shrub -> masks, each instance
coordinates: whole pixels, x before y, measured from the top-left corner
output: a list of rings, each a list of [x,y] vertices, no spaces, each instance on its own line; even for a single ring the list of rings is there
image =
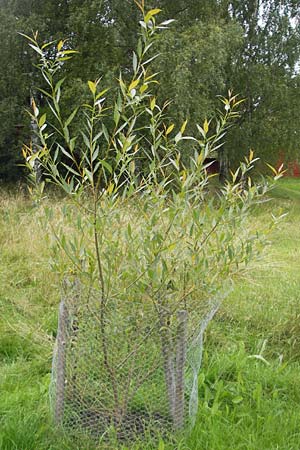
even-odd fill
[[[35,199],[42,202],[44,183],[49,182],[61,187],[70,198],[65,203],[59,221],[50,209],[45,211],[45,218],[54,239],[53,254],[54,268],[62,275],[64,294],[60,309],[57,352],[54,366],[52,391],[57,422],[76,428],[87,428],[97,437],[110,431],[120,438],[151,432],[160,423],[180,430],[189,415],[193,424],[197,410],[197,378],[201,363],[203,332],[230,290],[233,279],[258,256],[265,243],[265,234],[247,228],[247,216],[252,205],[258,202],[268,189],[266,184],[254,185],[249,175],[255,161],[252,152],[224,186],[214,188],[204,160],[221,147],[226,131],[238,114],[239,100],[229,92],[228,98],[220,98],[224,109],[197,127],[197,137],[185,136],[186,121],[178,131],[167,115],[168,102],[161,105],[151,92],[151,87],[158,82],[158,75],[150,71],[156,34],[170,24],[170,20],[157,25],[158,8],[145,12],[143,3],[137,3],[143,16],[140,25],[140,39],[133,55],[131,79],[127,82],[120,74],[115,102],[107,106],[105,96],[107,89],[101,86],[101,80],[87,82],[92,96],[90,103],[75,106],[66,119],[62,117],[60,106],[64,80],[58,78],[60,68],[74,53],[64,41],[39,45],[36,35],[27,38],[39,57],[38,66],[48,86],[48,90],[42,90],[52,115],[52,120],[40,112],[34,101],[31,117],[37,124],[40,148],[23,147]],[[84,114],[85,124],[79,135],[72,135],[72,122],[79,113]],[[187,163],[182,154],[182,142],[188,142],[194,153]],[[38,183],[36,165],[43,168],[43,183]]]

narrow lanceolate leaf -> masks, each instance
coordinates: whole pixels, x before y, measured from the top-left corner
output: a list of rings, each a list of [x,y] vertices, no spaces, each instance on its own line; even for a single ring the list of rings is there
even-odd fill
[[[73,160],[73,157],[72,156],[63,146],[59,145],[57,149],[58,150],[62,150],[60,151],[70,159]]]
[[[138,59],[137,61],[137,56],[135,52],[133,52],[133,69],[135,73],[137,69]]]
[[[56,99],[57,105],[59,103],[61,94],[61,90],[60,86],[57,90],[56,95]]]
[[[271,171],[276,175],[277,175],[277,171],[273,166],[268,163],[265,164],[271,169]]]
[[[203,129],[200,125],[196,124],[196,126],[201,135],[202,135],[204,139],[206,138],[206,134]]]
[[[182,126],[180,130],[181,134],[183,134],[185,130],[187,124],[187,120],[186,119]]]
[[[137,85],[138,85],[140,80],[138,78],[137,80],[133,80],[130,84],[128,89],[130,93],[133,89],[135,89]]]
[[[90,90],[93,94],[94,96],[96,92],[96,83],[92,81],[88,81],[88,85]]]
[[[54,90],[56,92],[58,91],[64,82],[65,81],[65,77],[61,79],[56,83]]]
[[[40,118],[39,122],[38,123],[38,124],[40,128],[45,124],[46,118],[46,113],[44,113]]]
[[[42,93],[46,96],[50,98],[52,98],[52,95],[48,92],[45,90],[41,88],[38,88],[38,91]]]
[[[118,110],[118,106],[119,105],[115,104],[114,113],[114,121],[116,126],[118,125],[120,117],[120,112]]]
[[[137,47],[137,53],[139,57],[140,58],[141,58],[142,52],[142,43],[141,39],[139,39]]]
[[[166,136],[170,134],[174,128],[174,126],[176,125],[172,124],[167,128],[166,132]]]
[[[84,143],[88,149],[89,147],[90,149],[90,142],[86,134],[82,132],[82,134],[81,132],[83,139]]]
[[[72,112],[68,118],[65,123],[65,126],[68,127],[73,120],[76,115],[78,111],[78,107],[76,107],[73,112]]]
[[[110,142],[110,139],[108,131],[105,125],[103,123],[102,127],[103,133],[105,138],[108,143]]]
[[[134,0],[135,3],[142,12],[143,14],[144,10],[143,7],[143,3],[140,4],[137,0]]]
[[[73,56],[63,56],[56,59],[59,61],[65,61],[73,58],[71,57]]]
[[[74,151],[77,137],[73,137],[73,139],[72,137],[69,143],[70,150],[73,152]]]
[[[250,148],[249,157],[249,162],[252,162],[254,154],[253,150],[251,149]]]
[[[24,37],[28,40],[32,42],[34,44],[36,44],[36,40],[35,40],[29,36],[21,32],[18,32],[18,34]]]
[[[105,89],[98,93],[96,97],[96,101],[97,100],[105,94],[105,93],[110,89],[106,88]]]
[[[43,51],[41,49],[35,45],[31,44],[28,45],[36,51],[36,52],[42,56],[44,55]]]
[[[204,133],[207,134],[207,133],[209,129],[209,121],[208,123],[207,119],[205,119],[203,126]]]
[[[63,55],[67,55],[79,53],[79,51],[75,50],[64,50],[63,53]]]
[[[94,162],[97,158],[99,154],[99,147],[98,145],[92,155],[92,162]]]
[[[153,97],[150,102],[150,107],[151,111],[153,111],[156,103],[156,101],[155,97]]]
[[[69,131],[67,126],[66,125],[63,129],[63,131],[64,137],[66,142],[69,143],[70,138]]]
[[[83,169],[84,173],[84,174],[92,185],[93,185],[93,175],[91,171],[86,168]]]
[[[111,174],[112,174],[112,167],[107,161],[103,160],[100,161],[100,162],[103,167]]]
[[[159,54],[157,54],[155,55],[144,62],[143,61],[143,66],[145,66],[157,58],[158,58]]]
[[[44,43],[41,47],[42,51],[43,50],[48,47],[54,44],[56,41],[51,41]]]
[[[177,144],[182,138],[182,133],[180,132],[179,131],[175,137],[175,143]]]
[[[75,170],[74,169],[74,168],[64,163],[61,163],[67,170],[75,175],[80,177],[81,176],[80,173],[79,173]]]
[[[103,131],[99,131],[101,132],[97,133],[96,137],[95,135],[92,141],[93,144],[100,138],[103,133]]]
[[[147,84],[143,84],[140,88],[140,93],[142,94],[147,90],[148,86]]]
[[[60,52],[63,46],[64,42],[63,40],[60,40],[57,46],[58,53],[59,52]]]
[[[157,8],[155,9],[153,9],[149,11],[148,12],[145,17],[144,20],[146,23],[154,16],[161,12],[161,9]]]
[[[167,27],[167,26],[175,21],[175,19],[171,19],[167,20],[159,24],[160,27]]]

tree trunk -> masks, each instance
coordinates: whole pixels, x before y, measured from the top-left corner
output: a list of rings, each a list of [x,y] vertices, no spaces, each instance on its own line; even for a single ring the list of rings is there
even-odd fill
[[[229,162],[228,151],[224,148],[222,148],[222,149],[219,153],[220,172],[219,173],[219,181],[223,184],[225,183],[229,176]]]

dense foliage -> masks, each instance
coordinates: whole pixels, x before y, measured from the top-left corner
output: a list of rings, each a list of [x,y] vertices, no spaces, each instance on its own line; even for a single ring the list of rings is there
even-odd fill
[[[142,0],[135,5],[140,10],[139,35],[136,47],[111,89],[107,89],[101,79],[87,81],[88,97],[84,104],[85,88],[79,96],[74,94],[70,109],[66,106],[65,88],[70,92],[66,77],[60,77],[76,53],[64,40],[40,44],[37,33],[25,37],[37,56],[37,67],[47,87],[39,89],[46,101],[47,113],[32,100],[31,122],[41,145],[25,145],[23,151],[35,203],[46,207],[42,223],[46,238],[48,228],[53,240],[53,267],[63,281],[64,299],[61,304],[57,340],[57,357],[53,366],[51,395],[56,423],[66,427],[76,423],[76,431],[90,432],[92,437],[99,429],[110,439],[117,435],[119,442],[139,439],[149,431],[181,430],[188,421],[194,426],[198,411],[198,377],[202,359],[203,336],[205,329],[230,291],[234,280],[249,270],[250,263],[261,255],[269,228],[249,227],[249,213],[268,192],[268,184],[254,184],[250,176],[256,160],[252,150],[226,183],[212,195],[207,160],[222,147],[228,130],[240,116],[239,109],[245,103],[229,90],[228,97],[219,97],[219,108],[213,119],[196,124],[194,132],[188,134],[187,119],[177,126],[179,116],[170,118],[170,104],[156,94],[161,79],[152,66],[156,60],[155,45],[172,21],[159,21],[160,8],[146,11]],[[57,220],[54,209],[45,204],[43,188],[47,181],[62,189],[69,198],[64,204],[61,219]],[[147,428],[139,431],[135,419],[142,421],[147,410]],[[40,172],[45,176],[41,183]]]
[[[174,100],[170,108],[170,115],[176,118],[179,125],[185,117],[189,119],[188,128],[211,114],[216,109],[217,94],[225,95],[230,87],[247,99],[240,123],[229,135],[223,154],[228,156],[232,166],[253,148],[258,156],[273,163],[277,161],[282,152],[291,160],[296,160],[299,152],[299,58],[300,44],[299,21],[300,0],[215,0],[195,1],[147,0],[147,6],[163,9],[163,19],[175,18],[176,22],[167,33],[163,33],[156,43],[156,49],[162,53],[155,63],[157,70],[164,70],[159,89],[161,97]],[[77,49],[80,54],[62,71],[69,71],[69,87],[65,92],[64,107],[68,110],[71,98],[82,93],[87,80],[102,77],[104,84],[111,85],[111,81],[117,77],[120,65],[130,77],[132,68],[128,64],[136,39],[136,24],[138,12],[133,0],[96,0],[90,1],[68,0],[61,1],[45,0],[42,9],[39,1],[3,0],[0,7],[1,26],[0,31],[1,38],[0,113],[1,118],[0,137],[0,179],[12,179],[20,176],[20,168],[16,165],[20,160],[21,141],[29,143],[32,132],[28,118],[24,112],[30,103],[30,86],[40,85],[39,75],[32,69],[33,56],[29,54],[23,39],[16,32],[30,33],[34,30],[39,30],[40,39],[47,41],[59,38],[68,38],[68,47]],[[44,99],[41,95],[39,99],[40,107],[44,107]]]

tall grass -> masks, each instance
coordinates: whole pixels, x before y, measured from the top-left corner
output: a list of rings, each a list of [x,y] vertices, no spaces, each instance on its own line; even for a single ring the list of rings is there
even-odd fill
[[[299,228],[300,208],[300,183],[296,181],[281,180],[274,192],[276,198],[265,204],[263,212],[253,212],[253,223],[264,222],[271,213],[278,214],[288,212],[287,217],[272,234],[272,242],[265,260],[237,285],[235,291],[221,309],[207,331],[203,364],[199,379],[199,412],[195,428],[184,435],[174,438],[163,437],[160,443],[160,449],[203,449],[216,450],[220,449],[295,450],[300,448],[300,433],[298,423],[300,415],[300,321],[299,287],[300,283],[300,232]],[[37,224],[39,211],[24,194],[1,191],[0,200],[0,437],[0,450],[46,450],[110,448],[104,441],[97,446],[86,439],[74,441],[53,429],[49,412],[48,389],[50,379],[52,351],[56,332],[57,308],[60,295],[57,277],[49,271],[49,243],[42,238],[43,233]],[[158,445],[150,435],[146,442],[134,445],[134,449],[157,449]],[[51,199],[52,203],[62,201]]]

